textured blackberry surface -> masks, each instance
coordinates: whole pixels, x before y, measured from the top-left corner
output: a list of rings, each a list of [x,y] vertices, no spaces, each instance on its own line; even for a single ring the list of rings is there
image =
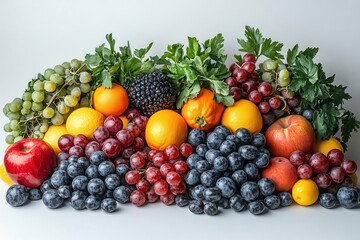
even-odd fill
[[[152,72],[140,76],[134,79],[130,84],[127,90],[128,92],[129,98],[132,106],[137,108],[141,111],[143,115],[147,116],[151,115],[157,111],[164,109],[174,109],[175,99],[176,101],[176,92],[169,81],[166,75],[159,72]]]

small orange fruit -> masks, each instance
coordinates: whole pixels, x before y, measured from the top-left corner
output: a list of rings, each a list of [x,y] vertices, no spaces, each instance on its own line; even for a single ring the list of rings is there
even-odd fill
[[[149,118],[145,131],[145,138],[147,143],[149,147],[153,149],[162,151],[168,146],[173,144],[178,147],[186,141],[187,135],[187,125],[184,119],[181,115],[176,112],[172,110],[164,109],[166,110],[161,110],[155,113]]]
[[[316,183],[313,180],[309,179],[299,179],[294,185],[292,189],[292,196],[295,202],[303,206],[308,206],[313,204],[317,201],[319,194],[319,190]]]
[[[93,95],[93,107],[104,115],[107,116],[113,115],[114,116],[119,116],[124,113],[127,108],[129,104],[129,100],[128,95],[125,89],[120,85],[112,83],[112,88],[105,88],[101,86],[96,89]]]
[[[241,128],[245,128],[249,130],[252,134],[257,133],[261,131],[263,125],[262,116],[258,108],[255,104],[250,101],[242,99],[234,103],[235,104],[231,106],[226,108],[222,116],[221,123],[228,128],[234,133],[237,129]]]

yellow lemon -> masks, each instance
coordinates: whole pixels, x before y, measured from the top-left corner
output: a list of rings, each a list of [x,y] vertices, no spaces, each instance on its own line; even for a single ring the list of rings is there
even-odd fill
[[[56,125],[52,125],[49,127],[42,140],[46,142],[52,147],[56,154],[57,154],[61,151],[59,147],[58,146],[58,140],[62,135],[67,134],[68,134],[65,124],[63,124],[58,126]]]
[[[343,153],[343,149],[342,145],[336,138],[332,137],[327,140],[323,140],[319,142],[316,148],[316,152],[320,152],[327,156],[328,152],[332,150],[333,149],[338,149],[342,151]]]
[[[292,196],[294,201],[298,204],[304,206],[308,206],[313,204],[317,201],[319,194],[319,190],[316,183],[313,180],[309,179],[299,179],[294,185],[292,189]]]
[[[70,134],[74,136],[81,134],[85,135],[87,138],[92,139],[93,137],[93,132],[97,127],[102,126],[105,119],[104,115],[97,111],[91,108],[87,107],[83,107],[77,109],[70,114],[66,122],[66,128],[69,133]]]
[[[13,185],[14,184],[10,177],[9,177],[5,168],[5,167],[4,163],[1,163],[0,166],[0,177],[2,181],[10,185]]]

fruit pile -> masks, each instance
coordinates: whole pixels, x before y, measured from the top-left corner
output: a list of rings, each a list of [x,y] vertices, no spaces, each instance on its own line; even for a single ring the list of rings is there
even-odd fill
[[[186,206],[194,214],[218,215],[224,209],[231,209],[237,212],[247,210],[255,216],[296,203],[305,207],[317,203],[326,208],[341,206],[352,209],[360,205],[360,190],[357,186],[356,161],[345,158],[346,143],[360,127],[360,123],[352,112],[342,107],[344,100],[350,99],[343,86],[333,84],[334,77],[326,77],[321,65],[313,61],[318,49],[310,47],[300,52],[297,45],[287,52],[286,61],[281,53],[282,44],[263,37],[258,29],[245,27],[245,39],[238,39],[242,55],[235,55],[236,61],[229,68],[225,65],[224,38],[219,34],[201,44],[195,37],[188,37],[188,45],[170,44],[163,56],[146,57],[152,45],[132,51],[128,45],[115,50],[115,42],[111,34],[106,36],[109,47],[104,44],[96,48],[94,54],[87,54],[84,61],[73,60],[46,70],[30,82],[22,97],[6,104],[3,111],[10,121],[4,125],[4,130],[9,133],[5,140],[9,145],[0,168],[0,178],[10,185],[5,197],[10,206],[21,206],[30,201],[41,200],[50,209],[60,208],[66,201],[76,210],[100,208],[109,213],[117,210],[119,204],[130,203],[138,207],[159,201],[166,205]]]

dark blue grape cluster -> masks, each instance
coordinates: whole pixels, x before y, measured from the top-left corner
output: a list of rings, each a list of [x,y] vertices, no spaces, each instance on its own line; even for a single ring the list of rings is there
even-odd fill
[[[188,141],[196,151],[187,158],[187,163],[190,170],[184,178],[188,186],[188,193],[176,197],[175,201],[177,205],[182,207],[187,206],[192,213],[199,214],[204,213],[211,216],[219,214],[219,208],[225,209],[230,208],[237,212],[247,209],[254,215],[258,215],[264,213],[266,209],[275,209],[281,206],[289,206],[292,202],[291,194],[286,192],[275,194],[275,186],[271,179],[261,177],[261,170],[269,165],[270,153],[265,147],[266,141],[264,135],[260,133],[252,134],[245,128],[240,128],[233,135],[230,130],[223,126],[217,126],[212,132],[206,133],[199,129],[194,129],[189,132]]]

